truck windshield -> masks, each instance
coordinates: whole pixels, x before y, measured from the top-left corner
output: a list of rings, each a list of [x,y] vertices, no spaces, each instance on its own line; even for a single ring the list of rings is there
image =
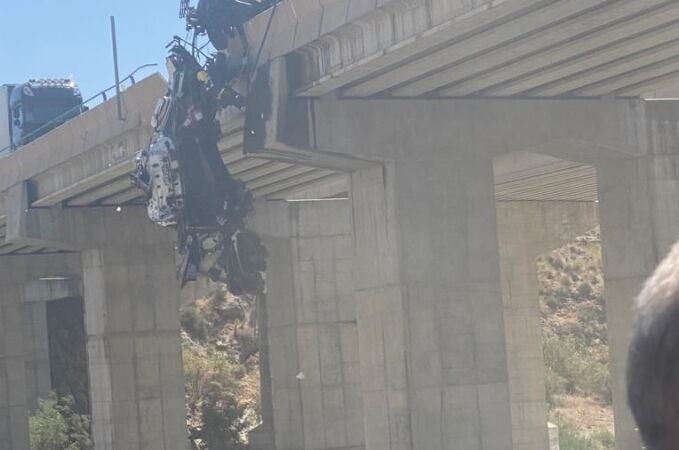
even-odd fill
[[[38,124],[42,125],[55,119],[79,105],[81,103],[73,98],[59,100],[53,99],[24,99],[24,125],[34,125]],[[69,117],[63,117],[58,122],[63,122],[79,114],[77,110],[67,115]]]
[[[79,104],[71,102],[57,103],[50,103],[36,102],[32,105],[26,105],[24,113],[25,113],[25,124],[45,124],[57,118]],[[67,115],[70,117],[63,117],[61,121],[71,117],[77,115],[77,110],[71,114]]]
[[[74,95],[74,91],[69,89],[36,89],[33,95],[16,95],[14,104],[23,111],[23,120],[12,128],[12,142],[14,147],[25,145],[70,119],[80,114],[81,110],[77,107],[82,105],[82,99],[80,95]]]

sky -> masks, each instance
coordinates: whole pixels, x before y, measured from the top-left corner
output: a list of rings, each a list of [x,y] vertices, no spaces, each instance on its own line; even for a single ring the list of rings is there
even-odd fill
[[[0,0],[0,84],[24,82],[32,78],[64,78],[72,75],[86,99],[114,83],[113,59],[111,46],[110,15],[116,16],[119,66],[121,79],[142,64],[157,63],[158,67],[140,71],[137,75],[137,80],[158,71],[165,75],[165,46],[175,34],[184,37],[186,33],[183,20],[178,18],[179,0]]]

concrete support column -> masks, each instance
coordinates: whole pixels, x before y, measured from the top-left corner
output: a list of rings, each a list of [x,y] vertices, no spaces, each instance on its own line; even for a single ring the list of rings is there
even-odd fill
[[[188,446],[185,418],[185,407],[182,360],[179,331],[179,289],[174,274],[174,254],[171,234],[150,224],[141,210],[115,216],[114,211],[104,222],[104,229],[96,231],[104,237],[101,246],[81,251],[85,307],[93,439],[96,450],[186,450]]]
[[[43,308],[32,308],[22,301],[24,284],[41,277],[67,276],[79,272],[79,263],[77,255],[43,255],[39,256],[13,256],[0,258],[0,449],[28,450],[28,421],[29,409],[34,406],[38,395],[50,389],[49,370],[49,358],[46,347],[46,322]],[[31,321],[32,328],[25,328],[27,319],[35,315],[35,321]],[[44,325],[45,329],[37,330],[38,325]],[[42,350],[35,353],[38,347]]]
[[[646,134],[639,137],[640,145],[645,146],[645,155],[637,158],[604,161],[598,166],[599,192],[608,320],[616,436],[616,449],[621,450],[635,450],[642,446],[626,401],[626,385],[625,378],[628,348],[633,328],[633,302],[643,283],[679,236],[679,150],[679,109],[676,102],[645,102]]]
[[[254,222],[270,254],[267,273],[266,323],[260,324],[268,338],[264,346],[268,355],[262,365],[263,407],[270,405],[271,411],[262,411],[266,422],[256,435],[257,450],[359,450],[364,448],[363,433],[363,408],[360,385],[357,328],[353,294],[353,241],[351,235],[351,206],[348,200],[291,202],[262,202],[256,206]],[[264,447],[263,433],[273,431],[274,446]],[[267,416],[274,423],[266,423]]]
[[[26,361],[26,381],[27,397],[29,409],[34,410],[37,406],[37,400],[47,395],[52,388],[51,381],[48,331],[46,302],[31,302],[23,306],[23,324],[25,332],[28,359]]]
[[[520,202],[497,202],[497,216],[502,282],[511,406],[513,450],[542,450],[548,448],[547,408],[545,396],[545,376],[539,306],[539,289],[536,266],[536,260],[539,256],[559,247],[598,225],[598,205],[593,202]]]
[[[398,150],[395,162],[353,172],[351,191],[354,223],[356,301],[362,390],[364,405],[366,449],[489,450],[507,450],[512,442],[501,285],[497,243],[492,161],[481,150],[470,147],[456,155],[447,149],[414,148],[410,154]]]
[[[607,160],[598,167],[599,191],[609,335],[612,363],[611,369],[616,431],[616,449],[621,450],[635,450],[642,446],[626,401],[625,377],[628,347],[633,329],[633,302],[643,283],[668,252],[671,246],[679,237],[679,119],[679,101],[645,102],[646,135],[640,137],[640,145],[647,145],[647,155],[638,158],[621,160]]]
[[[649,186],[645,161],[641,160],[610,161],[598,168],[600,215],[609,342],[611,358],[611,379],[615,422],[616,450],[638,450],[642,445],[627,403],[626,386],[626,371],[628,347],[632,337],[634,317],[633,306],[634,300],[646,278],[654,269],[658,261]]]

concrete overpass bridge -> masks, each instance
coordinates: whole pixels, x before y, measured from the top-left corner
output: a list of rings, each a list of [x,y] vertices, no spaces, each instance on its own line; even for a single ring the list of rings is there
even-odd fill
[[[247,181],[258,200],[252,222],[271,251],[266,308],[261,308],[263,424],[251,436],[252,449],[303,450],[547,449],[546,410],[535,257],[600,224],[602,233],[617,449],[641,448],[624,399],[624,365],[632,318],[631,303],[641,283],[679,234],[678,182],[679,102],[641,99],[666,95],[679,75],[679,4],[669,0],[285,0],[246,25],[250,42],[262,47],[261,72],[271,91],[264,123],[267,137],[243,154],[244,118],[223,116],[221,150],[233,173]],[[127,181],[134,152],[149,141],[148,119],[165,82],[154,75],[124,92],[125,121],[118,121],[114,103],[105,103],[0,161],[0,448],[27,449],[27,411],[50,386],[45,320],[46,302],[65,297],[84,297],[94,440],[99,449],[185,449],[181,354],[171,234],[149,224],[138,202],[140,195]]]

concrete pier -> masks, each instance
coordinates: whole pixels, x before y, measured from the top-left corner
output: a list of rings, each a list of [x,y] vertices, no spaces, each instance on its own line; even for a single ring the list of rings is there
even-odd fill
[[[37,397],[43,394],[51,388],[49,378],[49,358],[47,347],[46,317],[44,313],[44,303],[30,305],[22,300],[25,283],[31,282],[43,277],[62,277],[80,273],[80,262],[76,255],[57,255],[13,256],[0,259],[0,448],[28,450],[28,419],[29,409],[36,406]]]
[[[273,426],[275,447],[255,447],[259,450],[277,449],[281,450],[332,449],[357,450],[365,448],[363,401],[361,383],[356,310],[354,299],[353,242],[352,238],[351,205],[348,200],[262,202],[256,206],[254,223],[270,254],[267,273],[266,326],[270,391],[263,390],[263,407],[270,405],[271,411],[263,410],[264,426],[260,432]]]
[[[116,222],[116,234],[100,246],[82,251],[82,266],[86,316],[85,320],[91,385],[92,430],[95,449],[168,450],[187,450],[182,358],[179,337],[179,290],[174,275],[174,256],[171,236],[156,229],[147,220],[142,211],[134,211],[117,220],[111,216],[107,221]]]
[[[362,384],[366,422],[366,448],[443,449],[453,445],[467,449],[503,449],[511,439],[510,410],[502,303],[493,193],[492,166],[483,157],[470,154],[454,156],[422,146],[412,157],[396,158],[396,163],[353,172],[351,192],[354,214],[356,295]]]
[[[3,317],[7,320],[5,354],[10,397],[7,410],[12,428],[12,449],[27,450],[26,431],[27,406],[35,396],[34,391],[44,388],[44,378],[31,372],[40,362],[25,364],[27,351],[35,350],[37,319],[23,331],[22,307],[28,318],[35,312],[36,301],[66,295],[73,286],[39,283],[39,278],[75,275],[83,282],[75,288],[84,298],[93,440],[96,450],[186,450],[188,446],[185,417],[182,356],[179,338],[179,289],[174,274],[173,236],[171,231],[159,229],[148,221],[143,208],[70,210],[29,210],[22,206],[26,196],[26,185],[19,185],[10,197],[12,210],[8,222],[8,233],[16,244],[28,241],[41,245],[57,245],[73,253],[58,255],[3,258],[3,306],[7,312]],[[30,353],[35,358],[44,356],[44,351]],[[72,270],[66,274],[62,268],[67,262]],[[28,348],[21,337],[29,333]]]

